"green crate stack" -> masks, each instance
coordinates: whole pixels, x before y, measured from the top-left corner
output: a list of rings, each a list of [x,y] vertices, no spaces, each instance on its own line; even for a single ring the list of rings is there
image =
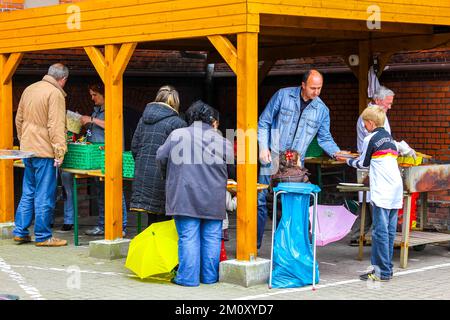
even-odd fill
[[[126,178],[134,178],[134,174],[135,164],[133,156],[131,151],[124,151],[123,154],[123,160],[122,164],[123,170],[123,177]],[[104,149],[102,152],[102,158],[103,158],[101,170],[101,171],[104,175],[106,173],[105,172]]]
[[[317,137],[318,136],[314,137],[306,152],[305,157],[318,157],[322,156],[323,152],[323,149],[319,146],[317,138]]]
[[[72,143],[68,143],[68,150],[65,155],[62,167],[65,168],[83,169],[85,170],[100,169],[101,167],[102,157],[100,147],[104,146],[104,144],[98,144],[96,143],[90,144]]]

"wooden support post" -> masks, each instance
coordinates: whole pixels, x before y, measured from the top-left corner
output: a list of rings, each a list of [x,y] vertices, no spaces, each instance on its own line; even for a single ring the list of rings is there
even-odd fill
[[[136,47],[137,43],[130,43],[121,45],[105,45],[105,57],[97,48],[91,47],[86,47],[85,50],[97,70],[105,85],[105,240],[114,240],[122,237],[122,215],[123,211],[122,202],[122,188],[123,184],[122,177],[123,130],[123,74],[130,59]]]
[[[359,114],[367,107],[368,103],[368,80],[369,62],[370,56],[369,47],[369,43],[366,41],[359,41],[359,66],[358,71],[359,93]]]
[[[215,35],[211,36],[208,36],[209,41],[211,42],[219,53],[235,74],[237,74],[237,56],[238,54],[235,48],[228,38],[220,35]]]
[[[237,241],[236,256],[237,260],[252,261],[257,255],[256,241],[257,229],[257,130],[258,108],[257,102],[258,80],[258,33],[242,33],[237,36],[238,43],[237,54],[237,117],[238,141],[242,141],[242,135],[245,135],[245,143],[238,143],[238,156],[241,152],[245,152],[245,158],[243,163],[238,161],[237,170],[237,184],[238,197],[237,220]]]
[[[12,77],[20,62],[23,56],[23,53],[14,53],[9,56],[5,54],[0,54],[0,117],[1,121],[0,130],[0,149],[12,149],[13,145],[13,111],[12,88]],[[14,222],[14,191],[13,160],[0,160],[0,223]]]
[[[378,69],[377,76],[379,78],[381,76],[383,71],[390,59],[394,52],[382,52],[378,57],[379,71]]]
[[[407,194],[404,198],[406,200],[405,203],[403,214],[402,233],[401,248],[400,255],[400,266],[401,268],[405,268],[407,267],[408,257],[409,243],[410,225],[410,219],[412,199],[411,194]]]
[[[103,83],[105,83],[105,69],[106,65],[105,62],[105,58],[99,49],[95,47],[85,47],[84,49],[95,68]]]

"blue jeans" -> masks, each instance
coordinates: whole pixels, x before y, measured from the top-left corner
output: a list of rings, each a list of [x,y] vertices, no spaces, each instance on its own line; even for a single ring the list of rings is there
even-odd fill
[[[257,193],[257,246],[258,250],[261,247],[264,230],[268,214],[267,205],[267,199],[268,189],[265,189]],[[276,173],[276,169],[278,168],[278,155],[272,152],[272,164],[261,164],[258,179],[258,183],[265,184],[270,184],[272,174]]]
[[[385,209],[373,205],[373,214],[372,216],[373,222],[371,260],[372,265],[374,266],[377,273],[379,269],[380,277],[387,278],[393,274],[393,265],[392,261],[398,216],[398,209]]]
[[[257,246],[258,250],[261,246],[262,240],[264,234],[264,230],[268,214],[267,203],[267,199],[266,199],[268,191],[267,189],[258,192],[257,199],[257,207],[258,205],[257,212]],[[262,175],[260,174],[258,178],[258,183],[265,184],[270,184],[270,175]]]
[[[61,178],[66,194],[66,199],[64,202],[64,224],[73,224],[74,217],[73,196],[73,174],[68,172],[62,171],[61,174]]]
[[[98,226],[100,229],[104,230],[104,223],[105,217],[104,210],[105,212],[104,192],[105,186],[104,182],[99,180],[100,179],[94,179],[96,185],[97,191],[98,207],[99,211]],[[122,220],[123,218],[122,230],[126,232],[127,222],[127,211],[125,197],[123,193],[122,194],[123,215]]]
[[[207,284],[216,283],[219,278],[219,270],[221,243],[222,220],[214,220],[195,218],[183,216],[174,216],[176,226],[179,238],[178,243],[179,266],[175,280],[176,283],[185,286],[197,286],[201,283]]]
[[[51,158],[29,158],[23,160],[25,167],[23,180],[22,195],[15,217],[15,227],[13,234],[19,237],[24,237],[30,235],[28,230],[33,220],[33,215],[35,220],[34,226],[35,242],[42,242],[52,237],[51,223],[55,207],[56,193],[56,169],[53,165],[55,160]]]

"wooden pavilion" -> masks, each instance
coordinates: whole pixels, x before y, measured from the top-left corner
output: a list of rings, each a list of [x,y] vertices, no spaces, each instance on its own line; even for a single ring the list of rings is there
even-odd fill
[[[238,136],[238,160],[237,259],[247,261],[256,257],[257,151],[256,135],[258,111],[257,101],[258,85],[278,59],[318,56],[342,55],[347,62],[350,55],[358,55],[359,64],[353,63],[350,67],[359,80],[359,107],[367,104],[367,72],[375,56],[378,60],[379,76],[392,53],[401,51],[427,49],[450,46],[450,2],[446,0],[378,0],[376,4],[369,0],[323,1],[300,0],[88,0],[76,3],[8,12],[0,14],[0,141],[0,149],[13,149],[13,135],[12,77],[24,54],[33,51],[80,47],[84,49],[105,85],[106,115],[105,240],[121,239],[122,196],[122,116],[123,74],[135,48],[195,51],[208,51],[210,61],[224,60],[237,76],[237,129],[244,134]],[[0,162],[0,223],[14,222],[13,163],[9,160]]]

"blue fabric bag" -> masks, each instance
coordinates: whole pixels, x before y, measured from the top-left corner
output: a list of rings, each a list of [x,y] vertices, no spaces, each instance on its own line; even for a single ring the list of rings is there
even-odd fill
[[[313,253],[312,246],[309,236],[309,213],[310,193],[316,193],[320,192],[320,188],[316,185],[304,183],[280,183],[274,189],[274,193],[280,191],[286,191],[287,193],[281,194],[282,208],[282,217],[275,234],[274,242],[272,282],[272,288],[289,288],[300,287],[313,284]],[[315,283],[319,283],[319,270],[317,261],[316,260]]]

